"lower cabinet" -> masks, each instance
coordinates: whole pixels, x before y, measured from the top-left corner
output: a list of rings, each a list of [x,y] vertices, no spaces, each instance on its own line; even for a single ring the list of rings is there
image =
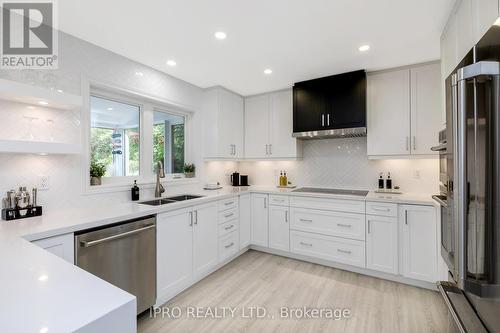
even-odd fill
[[[437,233],[437,212],[436,208],[430,206],[400,205],[399,209],[400,233],[402,256],[401,260],[402,268],[402,275],[409,278],[431,282],[436,282],[437,278],[438,256]]]
[[[73,264],[74,264],[74,236],[72,232],[68,234],[60,235],[52,237],[42,239],[34,241],[32,243]]]
[[[190,285],[192,281],[204,275],[217,265],[218,253],[218,215],[217,202],[198,206],[157,215],[157,299],[160,304],[169,299]]]
[[[290,251],[290,239],[289,235],[290,231],[290,216],[289,207],[285,206],[279,206],[271,205],[269,208],[269,247],[273,249],[281,250],[286,251]]]
[[[269,247],[269,195],[265,194],[251,194],[251,239],[252,244],[265,247]]]
[[[365,242],[361,241],[323,235],[304,232],[292,230],[290,234],[291,240],[291,252],[321,259],[361,267],[365,267]]]
[[[374,270],[394,274],[398,274],[398,217],[391,217],[367,215],[366,220],[366,268]]]
[[[240,241],[239,248],[242,249],[250,245],[251,243],[251,196],[250,194],[240,195],[239,203],[240,211],[240,225],[239,234],[240,232],[239,243]]]

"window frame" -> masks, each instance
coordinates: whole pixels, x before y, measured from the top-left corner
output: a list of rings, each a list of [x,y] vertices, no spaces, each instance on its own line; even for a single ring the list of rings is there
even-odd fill
[[[84,103],[81,117],[82,135],[82,141],[84,149],[83,164],[83,193],[88,194],[129,191],[135,179],[144,188],[154,188],[156,181],[156,176],[151,167],[153,163],[153,116],[155,111],[167,113],[184,117],[184,155],[185,161],[192,161],[191,154],[191,139],[194,111],[183,106],[135,91],[86,79],[83,79],[83,89]],[[91,96],[99,97],[136,106],[139,106],[140,156],[139,176],[119,176],[102,178],[102,185],[91,187],[89,174],[91,157],[90,146],[91,112]],[[186,184],[200,182],[197,178],[186,178],[182,175],[179,179],[179,174],[166,174],[162,180],[163,184]]]

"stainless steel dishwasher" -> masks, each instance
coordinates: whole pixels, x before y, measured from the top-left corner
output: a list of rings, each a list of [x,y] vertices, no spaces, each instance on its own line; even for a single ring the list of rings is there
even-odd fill
[[[127,221],[109,226],[91,229],[75,233],[75,261],[77,266],[136,296],[137,300],[137,315],[155,304],[156,294],[156,220],[154,216],[145,218]]]

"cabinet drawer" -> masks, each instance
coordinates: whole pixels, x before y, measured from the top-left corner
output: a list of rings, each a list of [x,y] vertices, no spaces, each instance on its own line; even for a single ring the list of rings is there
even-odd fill
[[[291,208],[291,229],[307,232],[312,232],[327,235],[347,238],[359,240],[365,240],[365,215],[361,214],[324,211],[299,208]]]
[[[234,197],[232,198],[221,200],[218,203],[218,208],[219,212],[231,209],[238,207],[238,197]]]
[[[233,221],[229,221],[223,224],[219,224],[218,229],[219,229],[218,234],[219,237],[223,237],[234,231],[238,230],[238,220],[231,220]]]
[[[239,248],[238,243],[239,242],[238,237],[238,232],[232,231],[234,232],[229,233],[226,237],[219,239],[219,262],[221,262],[237,253]]]
[[[270,195],[269,199],[270,203],[270,205],[289,206],[289,196],[281,195]]]
[[[398,208],[397,204],[389,203],[370,202],[366,202],[366,214],[371,215],[373,215],[395,217],[398,215]]]
[[[238,208],[234,208],[234,209],[227,210],[222,212],[219,212],[219,216],[218,220],[219,224],[222,224],[232,220],[238,219],[239,215],[239,210]]]
[[[347,200],[338,199],[320,198],[304,197],[294,196],[290,196],[290,207],[306,208],[328,210],[344,212],[361,213],[361,214],[365,213],[365,201]]]
[[[291,252],[325,260],[361,267],[365,267],[365,243],[361,241],[352,240],[328,236],[314,234],[296,231],[291,231]]]

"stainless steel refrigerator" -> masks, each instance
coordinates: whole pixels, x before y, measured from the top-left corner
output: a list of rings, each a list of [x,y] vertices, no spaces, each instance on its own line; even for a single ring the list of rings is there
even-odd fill
[[[448,210],[442,223],[441,253],[449,268],[449,281],[439,283],[439,288],[449,309],[450,315],[450,332],[500,332],[500,27],[493,26],[446,81],[447,129],[449,158],[446,205],[441,208]]]

